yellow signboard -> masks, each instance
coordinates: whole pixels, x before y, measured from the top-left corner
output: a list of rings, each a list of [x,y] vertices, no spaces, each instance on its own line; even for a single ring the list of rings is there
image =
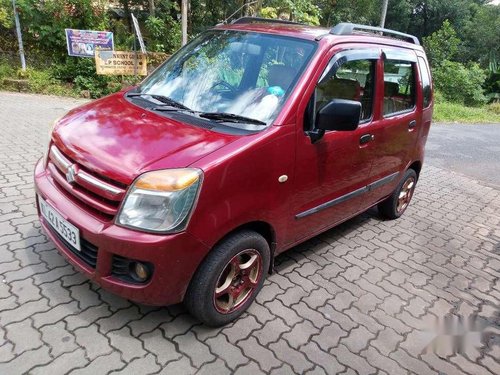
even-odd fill
[[[147,76],[147,63],[146,54],[123,51],[104,51],[96,50],[95,53],[96,71],[98,75],[138,75]]]

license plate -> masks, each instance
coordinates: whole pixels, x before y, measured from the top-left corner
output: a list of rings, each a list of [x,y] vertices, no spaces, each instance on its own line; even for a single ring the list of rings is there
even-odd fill
[[[70,223],[66,220],[53,208],[39,196],[39,204],[42,215],[54,230],[58,233],[73,247],[79,251],[81,250],[80,244],[79,229]]]

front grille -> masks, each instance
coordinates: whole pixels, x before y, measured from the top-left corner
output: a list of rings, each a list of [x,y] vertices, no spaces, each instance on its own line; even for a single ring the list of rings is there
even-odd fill
[[[126,278],[128,281],[129,276],[130,260],[127,258],[121,256],[115,255],[113,255],[112,266],[112,275],[121,279]]]
[[[67,249],[77,256],[89,266],[95,269],[97,262],[98,252],[98,248],[94,245],[86,240],[80,236],[80,243],[81,251],[79,251],[64,239],[61,235],[51,228],[51,232],[64,244]]]
[[[111,218],[116,215],[120,204],[126,192],[126,185],[120,183],[103,176],[96,175],[95,173],[89,171],[79,164],[74,162],[60,151],[54,144],[50,149],[49,158],[47,168],[55,182],[70,196],[76,199],[94,210]]]

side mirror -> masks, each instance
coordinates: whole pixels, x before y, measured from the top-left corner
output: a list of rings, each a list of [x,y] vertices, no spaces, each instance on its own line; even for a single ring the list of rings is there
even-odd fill
[[[333,99],[321,109],[317,115],[316,120],[315,128],[322,130],[351,131],[356,130],[360,122],[361,108],[361,102],[342,99]]]

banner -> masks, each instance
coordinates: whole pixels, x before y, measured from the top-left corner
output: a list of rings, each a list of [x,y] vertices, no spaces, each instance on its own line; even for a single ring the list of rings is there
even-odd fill
[[[147,60],[145,54],[137,53],[137,57],[134,52],[120,51],[105,51],[95,50],[96,73],[100,75],[136,75],[134,74],[145,76],[147,75]]]
[[[96,49],[113,51],[114,49],[113,33],[106,31],[78,30],[72,29],[65,29],[66,35],[68,53],[70,56],[83,57],[94,57]]]

